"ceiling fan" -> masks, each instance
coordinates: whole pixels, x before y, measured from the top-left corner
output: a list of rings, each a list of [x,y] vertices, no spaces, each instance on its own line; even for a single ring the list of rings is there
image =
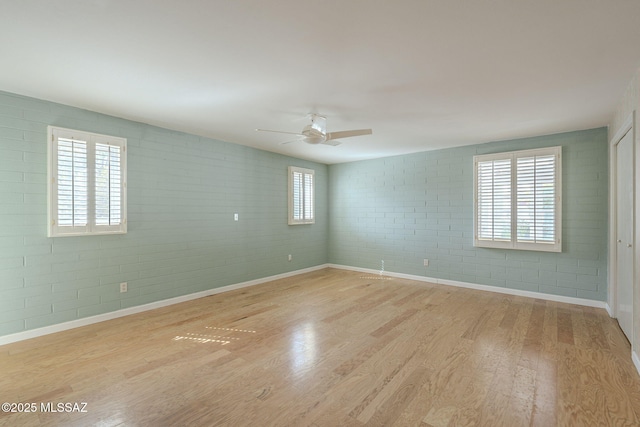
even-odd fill
[[[296,135],[298,139],[281,143],[286,144],[298,141],[303,141],[309,144],[323,144],[335,146],[342,144],[336,139],[366,135],[372,134],[372,129],[367,129],[351,130],[332,132],[326,132],[326,117],[318,114],[309,114],[308,117],[312,120],[310,124],[306,125],[300,133],[262,129],[256,129],[256,131],[269,132]]]

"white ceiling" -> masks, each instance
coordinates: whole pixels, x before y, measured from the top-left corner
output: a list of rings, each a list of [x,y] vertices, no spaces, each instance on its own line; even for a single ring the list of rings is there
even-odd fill
[[[112,115],[329,164],[483,142],[606,126],[640,63],[640,0],[269,0],[0,0],[0,90],[36,97]],[[327,131],[372,127],[374,135],[345,139],[339,147],[298,143],[280,145],[288,136],[254,132],[255,127],[300,132],[310,111],[327,115]]]

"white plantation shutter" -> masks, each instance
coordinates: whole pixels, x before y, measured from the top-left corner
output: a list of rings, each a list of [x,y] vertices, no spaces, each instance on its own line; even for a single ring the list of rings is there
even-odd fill
[[[49,127],[49,236],[126,233],[126,143],[125,139],[53,127]]]
[[[86,227],[88,223],[87,219],[88,209],[88,194],[87,145],[86,141],[61,138],[58,141],[57,164],[57,189],[58,205],[57,209],[58,225],[67,227]]]
[[[289,219],[288,223],[291,225],[302,224],[310,224],[315,222],[314,207],[314,171],[310,169],[306,169],[294,167],[289,167]]]
[[[517,158],[517,240],[521,242],[548,243],[554,244],[555,240],[555,175],[556,159],[555,155],[536,156]]]
[[[96,225],[117,225],[121,223],[122,217],[121,211],[122,207],[122,188],[120,147],[106,144],[96,144],[96,167],[95,171],[96,195],[95,201],[96,219]]]
[[[561,147],[547,148],[478,156],[474,156],[475,182],[475,246],[560,252],[561,248]]]
[[[507,160],[491,160],[478,163],[478,234],[479,238],[486,240],[495,240],[510,241],[511,237],[511,161]]]
[[[300,172],[292,171],[293,187],[293,195],[292,193],[293,201],[293,220],[300,220],[302,217],[302,208],[304,204],[303,195],[303,183],[302,185],[303,178],[303,174]]]
[[[303,220],[314,220],[314,174],[306,173],[303,177],[304,201],[304,209]]]

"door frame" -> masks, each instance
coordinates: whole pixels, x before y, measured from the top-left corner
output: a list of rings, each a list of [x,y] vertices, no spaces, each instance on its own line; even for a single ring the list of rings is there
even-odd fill
[[[632,305],[633,315],[631,337],[629,337],[633,350],[635,337],[635,323],[638,309],[635,303],[637,297],[636,280],[639,275],[638,270],[639,266],[636,257],[639,239],[637,226],[638,220],[637,216],[638,212],[636,192],[639,187],[637,181],[639,177],[637,173],[639,162],[635,128],[635,111],[633,111],[623,123],[614,136],[610,139],[609,146],[609,238],[608,265],[608,311],[610,316],[614,318],[618,317],[617,309],[618,287],[616,270],[617,260],[617,242],[616,238],[617,230],[617,145],[628,132],[632,132],[633,168],[633,210],[632,214],[633,222],[632,226],[633,238],[633,255],[634,263],[632,272],[634,301]]]

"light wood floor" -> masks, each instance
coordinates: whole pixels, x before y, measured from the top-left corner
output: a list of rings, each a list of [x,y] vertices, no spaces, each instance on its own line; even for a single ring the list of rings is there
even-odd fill
[[[358,426],[362,425],[399,426],[636,426],[640,425],[640,379],[630,359],[630,347],[615,321],[604,310],[484,292],[328,269],[0,347],[0,401],[30,403],[87,402],[86,413],[0,413],[0,425],[127,426]]]

